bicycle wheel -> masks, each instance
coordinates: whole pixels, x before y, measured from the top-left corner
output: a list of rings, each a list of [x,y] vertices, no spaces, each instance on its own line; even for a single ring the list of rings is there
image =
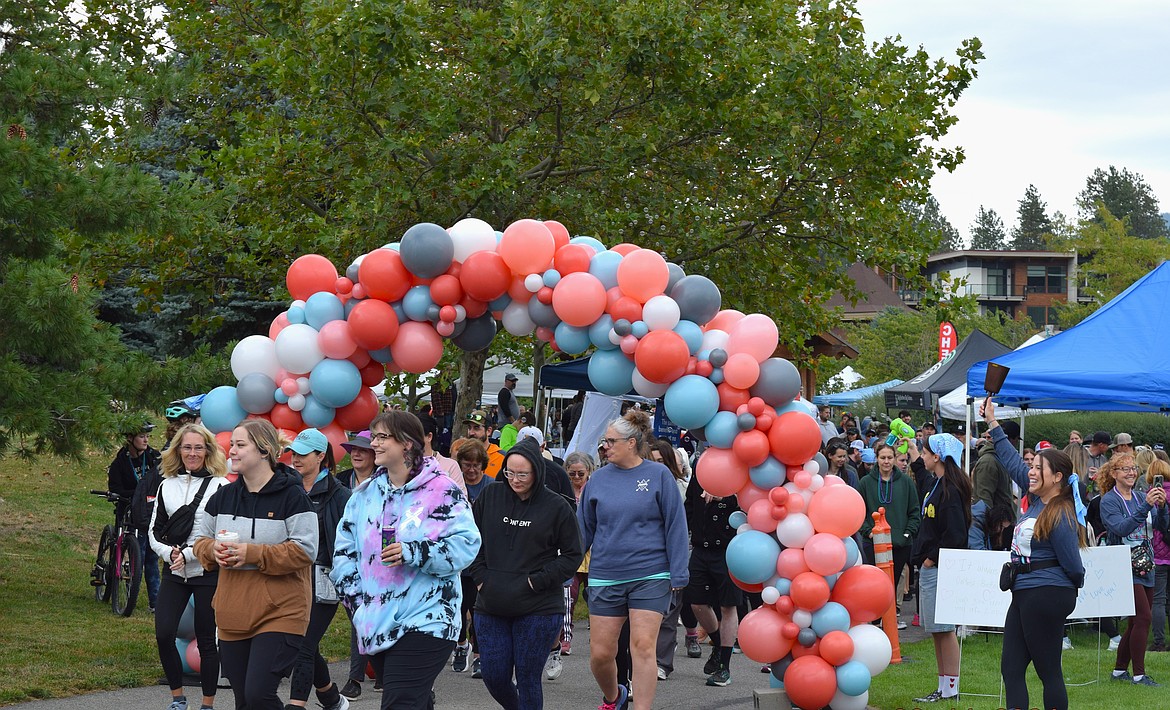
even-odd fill
[[[131,534],[125,534],[122,538],[122,558],[117,566],[112,595],[112,606],[114,613],[128,618],[133,612],[135,606],[142,577],[141,552],[136,538]]]
[[[101,532],[95,564],[91,572],[91,584],[94,589],[95,601],[104,602],[108,601],[111,593],[111,586],[110,582],[112,573],[111,560],[113,551],[114,531],[112,525],[106,525]]]

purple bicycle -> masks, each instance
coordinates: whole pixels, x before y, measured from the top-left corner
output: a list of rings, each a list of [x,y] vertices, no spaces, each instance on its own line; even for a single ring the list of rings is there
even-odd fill
[[[129,522],[129,506],[126,507],[121,517],[114,525],[106,525],[101,532],[95,564],[92,570],[90,583],[94,588],[95,599],[100,602],[110,601],[113,613],[127,618],[133,613],[142,577],[141,553],[137,538]],[[116,506],[122,497],[110,491],[90,490],[90,494],[102,496]]]

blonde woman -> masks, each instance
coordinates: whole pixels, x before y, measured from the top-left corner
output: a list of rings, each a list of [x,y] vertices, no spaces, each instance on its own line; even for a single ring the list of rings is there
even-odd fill
[[[212,604],[218,581],[218,568],[206,570],[197,562],[193,547],[209,501],[220,488],[228,484],[226,459],[210,431],[197,424],[187,424],[178,428],[163,455],[161,464],[163,480],[157,495],[148,534],[151,547],[167,565],[162,575],[155,616],[156,640],[159,656],[172,696],[169,710],[186,710],[187,702],[183,688],[183,667],[175,644],[178,625],[190,599],[194,596],[194,627],[201,661],[200,672],[203,708],[213,707],[220,670],[219,654],[216,642],[215,614]],[[193,524],[185,535],[168,524],[178,510],[190,503],[195,509]],[[160,541],[155,533],[165,531],[169,542]]]

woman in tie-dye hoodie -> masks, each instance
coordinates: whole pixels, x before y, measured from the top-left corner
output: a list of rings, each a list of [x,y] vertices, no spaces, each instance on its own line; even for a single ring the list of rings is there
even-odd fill
[[[394,410],[378,415],[369,426],[377,471],[353,492],[337,531],[332,577],[344,604],[351,610],[360,651],[370,657],[383,683],[382,709],[426,709],[433,683],[452,651],[460,629],[461,586],[459,573],[473,561],[481,545],[467,498],[431,457],[423,456],[423,426],[413,414]]]

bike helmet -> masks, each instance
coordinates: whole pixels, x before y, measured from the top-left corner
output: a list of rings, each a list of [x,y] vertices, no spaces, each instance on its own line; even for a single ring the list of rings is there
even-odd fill
[[[193,410],[185,403],[181,400],[175,400],[169,404],[165,410],[165,418],[171,421],[177,421],[185,417],[189,417],[193,419],[197,416],[197,412]]]
[[[121,434],[127,437],[133,437],[143,433],[148,434],[153,431],[155,425],[148,421],[131,421],[123,424]]]

